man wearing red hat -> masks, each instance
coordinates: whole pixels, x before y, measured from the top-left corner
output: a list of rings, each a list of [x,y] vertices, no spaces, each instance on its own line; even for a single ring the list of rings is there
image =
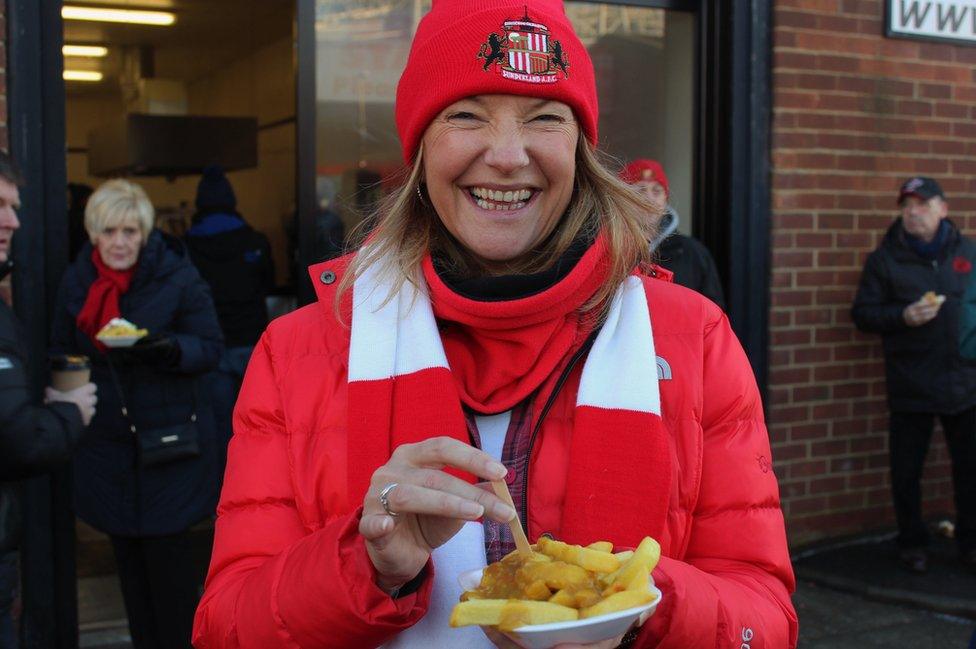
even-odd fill
[[[892,489],[898,530],[899,559],[904,567],[914,572],[926,572],[929,533],[922,515],[920,482],[935,418],[940,419],[951,457],[957,519],[956,536],[962,562],[971,569],[976,569],[976,364],[960,354],[960,315],[962,300],[972,275],[972,259],[976,258],[976,247],[947,217],[948,205],[941,187],[934,179],[920,176],[905,180],[897,196],[902,215],[890,227],[881,244],[867,259],[852,310],[852,318],[860,331],[882,334],[890,415],[889,439]]]
[[[656,252],[657,262],[674,274],[673,282],[692,289],[704,295],[724,309],[724,294],[714,260],[706,247],[697,240],[678,232],[679,220],[678,212],[668,203],[670,197],[668,179],[661,164],[657,160],[637,159],[627,165],[620,173],[621,179],[635,187],[656,209],[648,215],[656,232],[650,244],[652,252]]]

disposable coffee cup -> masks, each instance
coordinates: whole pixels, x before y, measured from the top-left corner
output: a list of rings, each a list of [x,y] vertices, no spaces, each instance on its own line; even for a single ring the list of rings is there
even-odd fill
[[[88,357],[83,355],[60,355],[50,357],[52,387],[56,390],[63,392],[69,391],[85,385],[90,381],[91,365]]]

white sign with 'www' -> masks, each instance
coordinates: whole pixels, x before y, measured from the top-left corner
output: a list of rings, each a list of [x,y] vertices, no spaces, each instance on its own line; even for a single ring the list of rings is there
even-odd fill
[[[888,0],[888,34],[892,36],[908,36],[976,44],[976,0]]]

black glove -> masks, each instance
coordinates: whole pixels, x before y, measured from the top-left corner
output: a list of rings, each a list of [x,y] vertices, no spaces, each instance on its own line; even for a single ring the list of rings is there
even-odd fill
[[[152,334],[139,339],[132,347],[116,348],[111,350],[113,357],[125,363],[139,363],[162,368],[169,368],[174,367],[179,363],[181,356],[181,350],[176,340],[162,334]]]

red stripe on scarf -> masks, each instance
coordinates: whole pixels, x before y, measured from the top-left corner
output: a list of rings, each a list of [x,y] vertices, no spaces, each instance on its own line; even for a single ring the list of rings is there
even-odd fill
[[[560,534],[561,539],[571,543],[587,544],[599,539],[591,538],[593,530],[600,530],[600,539],[612,540],[616,546],[636,547],[646,535],[659,539],[664,531],[671,490],[671,455],[666,428],[658,415],[636,411],[580,406],[575,411],[573,435],[570,446],[570,474],[565,477],[567,483]]]
[[[431,368],[387,379],[349,382],[348,389],[349,438],[348,443],[348,479],[350,499],[356,501],[368,490],[371,477],[375,470],[388,461],[394,449],[401,445],[419,442],[432,437],[450,437],[469,444],[466,425],[458,396],[447,368]],[[464,472],[449,470],[448,472],[469,482],[475,482],[474,477]]]
[[[93,248],[91,259],[97,271],[97,277],[91,285],[87,294],[85,302],[76,319],[79,330],[89,336],[98,349],[105,351],[106,347],[96,339],[96,334],[113,318],[120,317],[119,298],[129,289],[136,267],[121,271],[112,269],[105,265],[97,248]]]

